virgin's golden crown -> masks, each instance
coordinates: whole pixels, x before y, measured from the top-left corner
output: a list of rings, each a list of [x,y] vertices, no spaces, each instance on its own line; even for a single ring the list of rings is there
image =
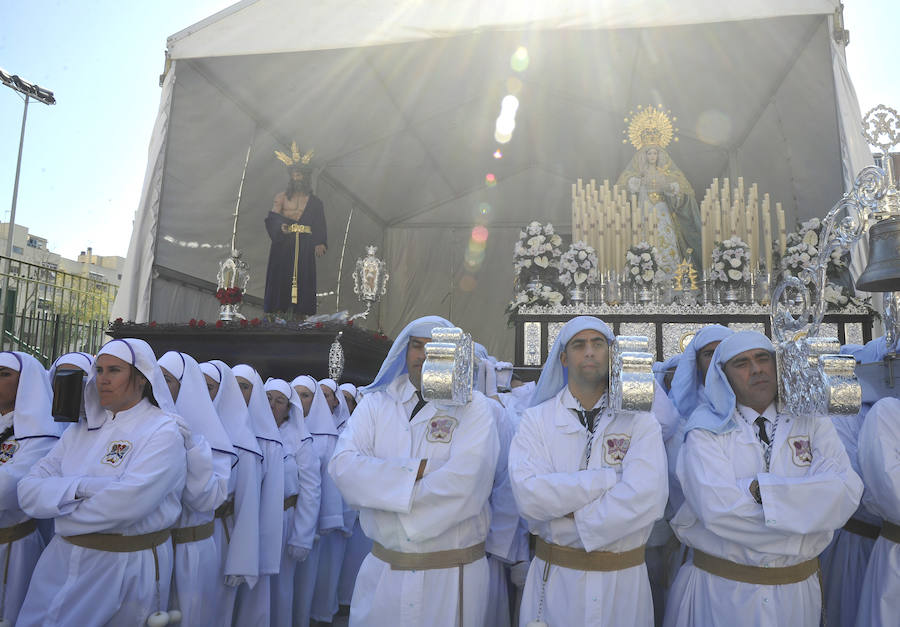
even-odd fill
[[[627,139],[623,139],[623,143],[630,141],[637,151],[648,145],[654,145],[664,148],[672,141],[679,141],[674,135],[678,129],[673,127],[673,122],[678,119],[672,116],[670,120],[671,111],[665,112],[660,104],[656,107],[650,106],[646,108],[639,104],[637,115],[632,111],[628,113],[631,117],[624,120],[629,126],[622,132],[627,134]]]

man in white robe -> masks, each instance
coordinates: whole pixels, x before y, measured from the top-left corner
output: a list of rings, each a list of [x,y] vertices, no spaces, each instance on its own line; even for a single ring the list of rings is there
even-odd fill
[[[883,518],[881,531],[872,551],[862,586],[856,623],[857,627],[896,624],[900,617],[900,453],[900,399],[887,397],[875,403],[867,414],[859,435],[859,461],[866,487],[863,501],[867,508]]]
[[[487,399],[476,391],[470,404],[455,406],[423,401],[420,390],[425,348],[434,328],[453,326],[440,317],[424,317],[409,324],[396,339],[373,384],[369,386],[339,440],[328,469],[348,504],[359,509],[362,528],[373,541],[373,550],[360,567],[351,605],[350,625],[380,626],[476,626],[482,624],[487,602],[488,570],[484,546],[490,520],[489,498],[499,448],[497,432]]]
[[[825,611],[829,627],[853,626],[856,622],[862,588],[870,556],[881,531],[881,516],[867,506],[873,500],[866,485],[859,507],[843,528],[836,530],[832,541],[819,557],[824,595]],[[860,432],[867,414],[878,397],[869,398],[864,390],[860,411],[855,415],[832,416],[831,420],[846,450],[854,471],[865,480],[858,459],[858,446]],[[841,353],[853,355],[859,363],[881,362],[889,350],[883,337],[879,337],[863,346],[847,345],[841,347]],[[884,377],[884,373],[880,372],[875,376]]]
[[[529,570],[520,612],[520,626],[536,620],[551,625],[653,625],[653,609],[644,552],[654,522],[662,517],[667,495],[666,462],[660,426],[652,413],[617,411],[608,405],[609,346],[616,340],[608,326],[597,318],[583,316],[572,319],[564,325],[551,350],[530,404],[523,416],[510,448],[509,465],[513,491],[520,510],[537,537],[536,554]]]
[[[682,567],[671,589],[664,624],[668,626],[709,625],[728,620],[729,625],[790,625],[816,627],[822,613],[817,557],[857,507],[863,488],[829,419],[778,413],[775,404],[777,389],[774,349],[767,337],[755,331],[742,331],[725,338],[716,349],[704,385],[705,400],[692,414],[686,427],[687,437],[679,455],[676,472],[686,500],[671,522],[678,539],[693,549],[693,560]]]

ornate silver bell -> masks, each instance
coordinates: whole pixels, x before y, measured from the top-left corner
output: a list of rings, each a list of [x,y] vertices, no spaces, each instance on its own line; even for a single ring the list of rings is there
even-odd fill
[[[900,290],[900,217],[891,217],[880,221],[871,226],[869,232],[869,262],[863,273],[858,277],[856,285],[857,289],[869,292],[888,292]]]

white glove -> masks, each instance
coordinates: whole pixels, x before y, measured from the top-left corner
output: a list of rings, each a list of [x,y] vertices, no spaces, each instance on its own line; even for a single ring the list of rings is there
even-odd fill
[[[292,545],[288,545],[287,550],[290,557],[299,563],[304,561],[308,556],[310,552],[310,549],[296,546]]]
[[[518,588],[522,588],[525,584],[530,563],[529,561],[520,561],[510,567],[510,581]]]
[[[78,481],[75,494],[76,498],[89,498],[106,488],[108,484],[112,482],[115,478],[106,476],[96,477],[89,476],[83,477]]]
[[[672,188],[673,193],[678,194],[680,191],[680,186],[677,182],[673,182],[671,185],[671,190]]]
[[[485,389],[485,395],[492,398],[497,398],[498,396],[496,371],[493,364],[489,363],[486,370]]]
[[[245,582],[245,577],[238,575],[225,575],[225,585],[232,587],[237,587]]]
[[[184,421],[184,420],[179,417],[176,419],[176,423],[181,434],[183,438],[185,449],[187,450],[191,449],[194,445],[192,434],[190,429]]]

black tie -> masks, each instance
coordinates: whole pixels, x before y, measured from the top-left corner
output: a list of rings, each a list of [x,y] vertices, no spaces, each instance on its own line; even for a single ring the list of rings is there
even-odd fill
[[[409,421],[411,421],[416,415],[427,403],[427,402],[423,397],[420,391],[416,390],[416,394],[418,398],[418,401],[411,413]]]
[[[582,425],[586,427],[592,433],[594,429],[594,422],[597,415],[602,411],[602,406],[594,409],[581,411],[573,409],[578,417]]]
[[[770,440],[766,430],[766,424],[767,420],[764,416],[759,416],[755,421],[755,423],[758,427],[759,435],[759,439],[767,445],[770,445]]]

